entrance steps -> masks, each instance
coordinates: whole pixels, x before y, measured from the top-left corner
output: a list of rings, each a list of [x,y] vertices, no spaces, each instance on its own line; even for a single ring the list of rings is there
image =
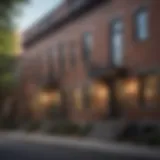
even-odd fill
[[[90,138],[102,140],[112,141],[116,139],[119,134],[123,132],[124,128],[127,126],[127,122],[123,120],[106,120],[108,121],[99,122],[95,122],[93,126],[93,128],[91,132],[88,136],[88,138]]]

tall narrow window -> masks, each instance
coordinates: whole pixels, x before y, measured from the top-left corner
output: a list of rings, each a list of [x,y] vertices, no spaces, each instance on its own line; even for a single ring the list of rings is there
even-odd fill
[[[136,38],[139,40],[145,40],[147,39],[149,35],[149,31],[148,28],[149,30],[148,17],[148,10],[145,8],[138,10],[136,14],[135,15],[135,19],[136,23],[135,21],[136,29]]]
[[[61,44],[59,46],[59,54],[58,52],[59,56],[59,66],[62,73],[65,69],[65,59],[64,50],[64,46],[65,45]]]
[[[124,33],[123,30],[123,23],[122,21],[118,19],[118,20],[113,21],[111,25],[111,53],[112,61],[113,65],[120,66],[122,65],[123,59],[123,46],[124,48],[123,33]]]
[[[91,33],[90,32],[86,32],[85,34],[84,32],[83,39],[83,58],[86,64],[87,63],[90,61],[91,55],[93,44],[93,38]]]

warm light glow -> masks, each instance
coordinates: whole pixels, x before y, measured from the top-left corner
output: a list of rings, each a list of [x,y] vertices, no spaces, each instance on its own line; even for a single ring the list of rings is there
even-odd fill
[[[158,87],[157,88],[158,82],[158,80],[156,76],[151,76],[147,78],[145,85],[146,86],[145,89],[145,97],[148,99],[152,99],[155,95],[156,97],[156,91]]]
[[[98,111],[102,110],[101,111],[104,109],[106,109],[106,106],[108,102],[109,98],[109,90],[106,84],[100,83],[101,82],[97,82],[93,84],[92,87],[92,96],[91,94],[92,98],[92,105],[94,108],[101,109]]]
[[[138,82],[135,80],[130,80],[130,81],[126,83],[125,88],[125,93],[128,94],[137,94],[138,92]]]
[[[103,99],[108,97],[107,94],[108,96],[109,92],[106,87],[101,87],[97,88],[97,94],[98,98]]]
[[[146,89],[145,92],[145,97],[148,98],[152,98],[154,95],[154,93],[152,89]]]
[[[82,109],[82,96],[81,89],[76,89],[74,92],[75,101],[75,105],[77,109]]]
[[[94,91],[92,91],[95,95],[96,93],[96,97],[99,98],[103,99],[108,97],[109,91],[106,85],[100,83],[96,83],[93,85],[93,89],[92,90]]]
[[[61,102],[61,96],[59,92],[55,92],[54,94],[53,92],[53,100],[52,98],[53,103],[58,104],[62,103]]]
[[[40,101],[43,103],[41,104],[46,104],[48,101],[48,95],[46,94],[41,94],[40,97]]]
[[[40,93],[39,99],[41,104],[43,105],[58,104],[61,102],[61,98],[60,93],[55,91],[55,92],[50,93],[46,92],[44,92]]]

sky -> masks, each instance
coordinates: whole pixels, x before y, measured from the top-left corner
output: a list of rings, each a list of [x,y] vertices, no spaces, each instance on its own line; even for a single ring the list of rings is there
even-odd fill
[[[57,7],[63,0],[30,0],[30,3],[23,8],[22,13],[23,13],[21,17],[19,17],[17,21],[18,25],[20,31],[23,31],[29,27],[33,23],[40,18],[44,16],[43,15],[52,9]]]

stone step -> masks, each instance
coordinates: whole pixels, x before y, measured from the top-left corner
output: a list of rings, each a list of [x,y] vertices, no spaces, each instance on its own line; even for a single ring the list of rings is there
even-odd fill
[[[95,123],[93,127],[93,129],[89,135],[88,136],[88,137],[97,139],[106,140],[107,140],[107,141],[116,139],[117,136],[123,131],[127,124],[126,123],[126,122],[118,120],[117,121],[115,120],[111,120],[113,121],[99,122]]]

